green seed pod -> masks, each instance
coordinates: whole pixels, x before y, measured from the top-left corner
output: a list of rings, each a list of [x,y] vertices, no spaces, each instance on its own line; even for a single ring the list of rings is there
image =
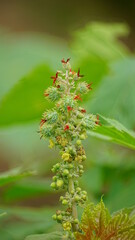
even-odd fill
[[[82,134],[81,134],[79,138],[82,140],[85,140],[86,139],[86,135]]]
[[[86,156],[84,155],[82,155],[82,160],[85,161],[86,160]]]
[[[77,192],[80,192],[81,190],[80,186],[79,188],[78,186],[76,189]]]
[[[77,145],[81,145],[81,140],[77,140],[76,143]]]
[[[68,203],[68,202],[65,198],[62,202],[63,205],[67,205]]]
[[[62,216],[61,214],[57,216],[57,218],[60,222],[61,221],[63,217]]]
[[[74,219],[74,223],[77,224],[79,223],[79,220],[78,219]]]
[[[53,181],[55,181],[57,180],[57,176],[53,176],[52,180],[53,178]]]
[[[85,202],[86,199],[86,195],[83,195],[82,198]]]
[[[63,174],[65,176],[69,175],[69,173],[68,169],[64,169]]]
[[[55,214],[52,216],[53,220],[56,220],[57,218],[56,214]]]
[[[62,196],[60,196],[60,201],[63,201],[64,197]]]
[[[82,191],[82,194],[87,195],[87,192],[86,191]]]
[[[54,182],[52,182],[50,186],[53,188],[56,188],[56,183]]]
[[[62,179],[58,179],[56,183],[57,187],[60,187],[58,188],[62,187],[64,183]]]
[[[79,195],[76,195],[74,199],[77,203],[80,199]]]

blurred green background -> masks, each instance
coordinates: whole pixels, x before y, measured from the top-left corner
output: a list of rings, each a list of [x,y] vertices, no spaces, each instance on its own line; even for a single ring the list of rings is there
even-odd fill
[[[115,124],[116,129],[110,126],[106,129],[111,129],[111,140],[109,140],[107,131],[105,128],[102,136],[103,140],[90,136],[84,143],[88,159],[85,164],[85,172],[79,184],[88,192],[90,200],[96,202],[104,195],[104,200],[108,208],[112,212],[124,207],[129,207],[135,204],[135,146],[135,139],[134,135],[135,125],[135,23],[134,15],[135,9],[135,2],[131,0],[127,1],[117,0],[73,1],[64,1],[58,0],[54,1],[38,0],[29,1],[23,0],[4,1],[0,0],[0,240],[23,240],[28,234],[49,232],[58,229],[58,225],[53,222],[51,216],[59,206],[59,200],[60,193],[53,192],[50,187],[52,174],[50,169],[59,159],[58,151],[48,149],[48,142],[39,139],[38,128],[42,113],[45,109],[51,107],[44,99],[43,92],[52,83],[50,77],[56,70],[61,68],[60,60],[71,56],[71,64],[76,71],[79,67],[85,76],[85,80],[93,83],[93,89],[90,95],[84,99],[84,105],[89,112],[102,114],[108,118],[113,118],[120,122],[128,129],[132,131],[130,139],[125,129],[125,135],[121,134],[120,126]]]

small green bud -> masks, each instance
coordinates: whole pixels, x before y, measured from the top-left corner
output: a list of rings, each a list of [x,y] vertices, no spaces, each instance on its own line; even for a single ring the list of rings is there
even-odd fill
[[[62,187],[64,183],[62,179],[58,179],[56,183],[57,187]]]
[[[83,169],[83,165],[79,165],[79,168],[82,169]]]
[[[77,145],[81,145],[81,140],[77,140],[76,143]]]
[[[57,218],[57,217],[55,213],[52,217],[53,220],[56,220]]]
[[[56,183],[54,182],[52,182],[50,186],[53,188],[56,188]]]
[[[82,170],[78,171],[81,173],[79,174],[83,174],[84,171]]]
[[[62,202],[63,205],[67,205],[68,203],[68,202],[65,198]]]
[[[63,174],[65,176],[69,175],[69,171],[66,169],[64,169]]]
[[[59,169],[60,168],[60,164],[58,162],[55,166],[55,168]]]

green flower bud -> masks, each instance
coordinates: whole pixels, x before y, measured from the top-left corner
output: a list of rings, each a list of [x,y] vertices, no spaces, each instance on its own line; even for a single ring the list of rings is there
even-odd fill
[[[68,166],[70,170],[71,169],[73,168],[73,164],[69,164]]]
[[[82,191],[82,194],[87,195],[87,192],[86,191]]]
[[[82,198],[85,202],[86,199],[86,195],[83,195]]]
[[[54,175],[52,179],[54,180],[52,181],[54,181],[58,180],[57,179],[56,175],[55,177]]]

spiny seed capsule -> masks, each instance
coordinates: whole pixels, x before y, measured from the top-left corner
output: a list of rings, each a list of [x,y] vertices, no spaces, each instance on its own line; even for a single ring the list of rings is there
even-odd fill
[[[62,155],[62,159],[66,161],[68,161],[70,157],[70,154],[68,153],[63,153]]]
[[[57,179],[56,175],[55,177],[54,175],[52,179],[54,180],[52,181],[54,181],[58,180]]]
[[[81,140],[77,140],[76,143],[77,145],[81,145]]]
[[[87,137],[83,134],[81,134],[79,138],[82,140],[85,140],[86,138]]]
[[[63,205],[67,205],[68,203],[68,202],[65,198],[62,202]]]
[[[64,169],[63,174],[65,176],[69,175],[69,171],[66,169]]]
[[[87,192],[86,191],[82,191],[82,194],[87,195]]]
[[[63,201],[64,197],[62,196],[60,196],[60,201]]]
[[[57,219],[61,221],[63,217],[61,216],[63,215],[59,215],[58,214]]]
[[[77,224],[79,223],[79,220],[78,219],[74,219],[74,223]]]
[[[53,220],[56,220],[57,218],[57,217],[55,213],[52,217]]]
[[[86,160],[86,156],[84,155],[82,155],[82,160],[85,161]]]
[[[81,199],[80,198],[77,194],[74,199],[75,199],[76,203],[77,202]]]
[[[57,187],[62,187],[64,183],[62,179],[59,179],[59,181],[58,179],[56,183]]]
[[[74,167],[72,166],[74,165],[70,164],[68,165],[69,169],[72,169]]]
[[[53,188],[56,188],[56,183],[54,182],[52,182],[50,186]]]
[[[80,192],[82,190],[80,189],[82,188],[78,187],[77,186],[76,191]]]

